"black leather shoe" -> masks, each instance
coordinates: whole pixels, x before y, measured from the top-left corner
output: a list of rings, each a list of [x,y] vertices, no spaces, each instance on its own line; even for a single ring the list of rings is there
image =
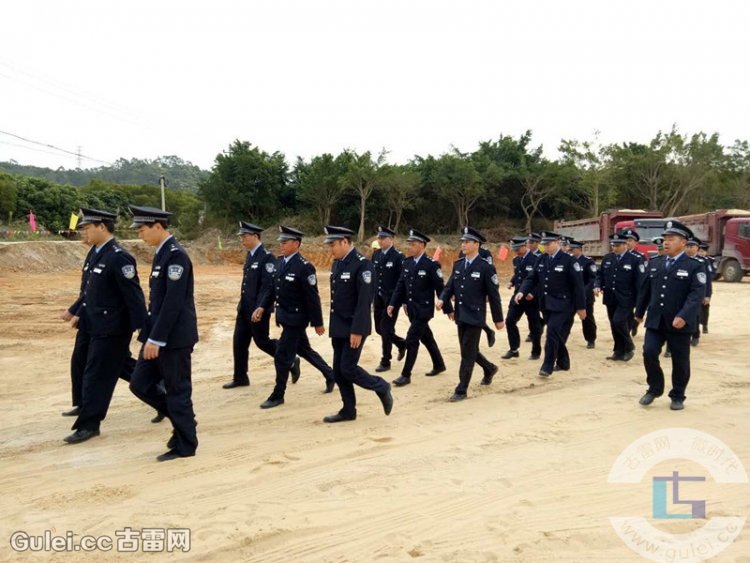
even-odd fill
[[[356,417],[349,417],[345,416],[340,413],[335,414],[324,417],[323,421],[326,423],[335,423],[347,421],[352,421],[356,419]]]
[[[301,372],[300,369],[300,357],[296,356],[291,368],[290,367],[291,379],[292,384],[296,384],[300,377]]]
[[[702,334],[708,334],[709,331],[707,326],[703,326],[702,329]]]
[[[324,393],[329,394],[327,393],[332,393],[334,389],[336,384],[335,379],[327,379],[326,381],[326,385]]]
[[[399,347],[398,352],[397,361],[401,361],[405,357],[406,351],[406,347],[404,346],[400,348]]]
[[[71,410],[62,412],[62,416],[70,417],[76,416],[78,416],[81,410],[79,406],[74,406]]]
[[[385,364],[381,362],[375,369],[375,372],[380,373],[385,372],[390,370],[391,368],[390,364]]]
[[[606,357],[607,360],[614,361],[620,361],[622,360],[622,356],[614,353],[609,356]]]
[[[525,342],[532,342],[533,340],[531,335],[530,334],[526,336]]]
[[[496,341],[496,334],[494,330],[491,330],[487,332],[487,337],[488,345],[489,347],[493,347]]]
[[[672,399],[670,406],[671,411],[672,410],[683,410],[684,406],[683,401],[676,399]]]
[[[431,370],[425,373],[426,376],[435,376],[446,371],[447,368],[443,367],[441,368],[434,368]]]
[[[467,396],[468,395],[464,394],[455,393],[450,397],[449,402],[457,402],[465,400]]]
[[[389,387],[386,393],[382,395],[377,395],[380,399],[383,406],[384,412],[386,416],[390,415],[393,407],[394,402],[390,386]]]
[[[650,393],[651,392],[646,392],[641,398],[638,403],[643,406],[647,406],[651,404],[652,404],[656,397],[656,396]]]
[[[391,382],[398,387],[400,387],[405,386],[410,384],[410,377],[407,377],[402,375],[396,379]]]
[[[595,347],[595,342],[593,341],[588,341],[587,344],[586,348],[589,349],[594,349]]]
[[[671,358],[672,356],[671,351],[667,349],[664,355],[665,358]]]
[[[692,338],[690,342],[690,345],[693,347],[697,347],[699,343],[699,339],[695,338]]]
[[[543,369],[540,369],[538,373],[539,376],[544,377],[549,377],[551,374],[551,372],[549,372]]]
[[[505,354],[501,356],[501,359],[505,359],[518,358],[519,356],[519,352],[517,351],[508,350]]]
[[[73,444],[83,442],[95,436],[99,436],[101,431],[97,430],[79,429],[72,434],[64,438],[64,441],[70,444]]]
[[[489,385],[491,384],[494,377],[497,373],[499,369],[498,366],[494,366],[490,371],[486,373],[481,381],[481,385]]]
[[[227,383],[222,386],[225,389],[230,389],[234,388],[239,387],[249,386],[251,384],[248,382],[241,382],[233,381],[228,383]]]
[[[539,360],[541,356],[541,354],[537,354],[533,353],[529,356],[529,360]]]
[[[168,461],[180,458],[189,457],[194,457],[195,453],[186,454],[182,454],[178,452],[174,449],[170,449],[170,450],[156,457],[156,461],[161,462]]]
[[[157,412],[156,416],[155,416],[151,419],[151,423],[159,423],[163,421],[166,416],[166,415],[159,412]]]
[[[570,370],[570,366],[564,366],[556,365],[553,369],[553,371],[557,372],[560,371],[568,371]]]
[[[626,362],[630,361],[634,356],[634,351],[627,351],[620,359],[621,361]]]
[[[284,399],[275,399],[269,398],[260,405],[260,408],[264,409],[268,409],[276,407],[281,405],[284,404]]]

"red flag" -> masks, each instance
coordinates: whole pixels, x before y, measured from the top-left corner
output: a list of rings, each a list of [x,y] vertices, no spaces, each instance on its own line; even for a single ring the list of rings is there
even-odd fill
[[[500,261],[504,261],[507,259],[509,252],[508,247],[504,245],[501,245],[498,252],[498,256],[497,256]]]
[[[35,217],[33,213],[34,212],[30,210],[29,219],[30,229],[31,227],[32,232],[36,232],[37,228],[37,225]]]
[[[436,261],[439,261],[442,251],[442,248],[439,246],[438,246],[435,251],[433,255],[433,259]]]

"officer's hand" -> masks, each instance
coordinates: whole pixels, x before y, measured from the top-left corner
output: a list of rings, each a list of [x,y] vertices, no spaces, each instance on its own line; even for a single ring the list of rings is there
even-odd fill
[[[504,328],[505,324],[506,323],[502,321],[500,322],[495,323],[495,326],[498,330],[502,330]]]
[[[515,295],[514,300],[516,304],[520,303],[520,302],[524,296],[524,294],[520,292]]]
[[[454,321],[455,317],[455,313],[451,312],[453,313],[448,313],[448,316],[449,320]]]
[[[525,298],[528,301],[530,301],[534,299],[534,298],[533,294],[527,294]]]
[[[72,316],[70,322],[70,326],[73,330],[74,329],[78,328],[80,317],[78,316]]]
[[[578,317],[582,320],[585,320],[587,316],[586,310],[584,309],[580,309],[582,310],[578,310],[577,313]]]
[[[509,284],[507,287],[508,290],[512,290],[513,288],[513,284]]]
[[[158,345],[148,342],[144,345],[143,352],[143,358],[146,360],[153,360],[157,358],[159,354],[160,347]]]
[[[257,307],[252,314],[251,321],[254,322],[259,322],[262,318],[264,312],[264,308],[260,307]]]
[[[62,313],[60,317],[62,321],[69,322],[73,317],[73,315],[67,310],[63,313]]]
[[[318,336],[323,336],[321,335],[325,334],[325,328],[322,324],[321,326],[315,327],[314,326],[315,331]]]
[[[362,342],[362,335],[355,334],[351,334],[350,337],[350,348],[355,349],[359,348]]]
[[[438,300],[436,303],[436,310],[441,311],[443,307],[443,302],[442,300]]]
[[[389,305],[387,308],[387,314],[390,318],[391,317],[393,316],[394,306]]]
[[[635,317],[634,319],[637,324],[641,324],[643,322],[643,318],[641,317]]]
[[[686,326],[686,321],[680,317],[675,317],[673,321],[672,326],[677,329],[681,329]]]
[[[710,303],[710,297],[705,297],[703,300],[703,305],[709,305]]]

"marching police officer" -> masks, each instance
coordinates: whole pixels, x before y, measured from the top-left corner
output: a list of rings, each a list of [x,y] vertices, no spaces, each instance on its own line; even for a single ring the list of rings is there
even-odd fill
[[[453,271],[435,307],[440,310],[454,298],[455,313],[447,309],[447,315],[457,323],[461,357],[461,362],[459,370],[459,383],[449,401],[456,402],[466,398],[475,363],[485,370],[481,385],[489,385],[499,368],[479,352],[479,342],[483,328],[486,324],[486,304],[489,300],[492,318],[496,328],[502,329],[504,325],[499,290],[499,283],[495,267],[479,256],[480,244],[487,241],[477,229],[468,226],[463,229],[461,240],[461,250],[465,257],[457,259],[453,266]]]
[[[275,266],[275,256],[261,243],[261,234],[264,229],[249,222],[240,221],[239,236],[242,244],[248,250],[244,264],[240,298],[238,305],[233,338],[233,351],[234,367],[233,380],[222,387],[226,389],[249,385],[248,371],[249,347],[253,340],[260,350],[273,357],[275,354],[277,341],[270,339],[269,335],[272,304]],[[299,361],[297,358],[292,369],[293,381],[299,378]],[[253,320],[252,315],[258,307],[264,310],[257,322]],[[263,295],[264,301],[258,299]]]
[[[629,320],[634,311],[645,269],[644,263],[634,254],[628,250],[625,236],[618,233],[610,236],[610,244],[612,251],[603,258],[601,267],[598,271],[594,290],[596,295],[604,293],[603,302],[607,309],[610,326],[614,342],[613,353],[607,359],[617,361],[629,361],[633,357],[635,348],[631,335]]]
[[[561,235],[551,232],[543,232],[541,241],[545,246],[545,255],[538,258],[534,270],[527,275],[515,297],[518,304],[526,295],[541,291],[539,298],[540,307],[545,317],[547,329],[543,363],[538,375],[548,377],[554,371],[561,370],[566,371],[570,369],[570,360],[566,344],[570,329],[570,314],[574,310],[582,321],[586,317],[584,288],[580,264],[571,256],[561,251],[559,242]]]
[[[353,230],[344,227],[326,226],[324,230],[326,237],[324,241],[329,247],[334,260],[331,273],[331,303],[329,327],[333,350],[333,369],[343,403],[340,412],[325,417],[323,422],[334,423],[357,419],[355,385],[373,391],[378,395],[386,415],[390,415],[393,405],[391,386],[382,377],[370,375],[358,364],[365,340],[371,331],[371,316],[370,309],[373,297],[373,265],[351,245]]]
[[[439,348],[429,327],[429,322],[435,315],[435,295],[439,296],[444,287],[443,276],[438,262],[425,255],[425,246],[431,239],[416,229],[411,228],[407,239],[409,257],[403,263],[402,273],[387,310],[387,314],[393,316],[395,309],[405,304],[410,323],[406,338],[406,356],[400,377],[392,382],[397,386],[409,385],[420,342],[425,345],[431,357],[433,368],[424,375],[434,376],[447,370]]]
[[[405,339],[395,334],[395,325],[400,310],[395,309],[392,316],[387,315],[387,309],[401,273],[404,256],[394,245],[395,231],[380,225],[376,236],[380,247],[373,253],[372,260],[376,281],[376,291],[373,306],[373,313],[376,333],[380,335],[382,342],[382,354],[380,363],[374,371],[379,372],[389,371],[391,365],[392,349],[395,344],[398,350],[398,361],[402,360],[406,351]]]
[[[581,268],[586,296],[586,318],[581,322],[583,335],[587,343],[587,349],[594,349],[597,336],[597,327],[594,315],[595,294],[594,290],[597,274],[597,266],[593,259],[587,256],[583,252],[583,243],[579,241],[571,239],[569,243],[572,256],[576,259]]]
[[[716,266],[714,258],[708,254],[709,244],[705,242],[701,242],[699,246],[699,256],[703,258],[706,262],[707,274],[707,295],[708,301],[705,300],[701,307],[701,314],[700,323],[702,327],[702,334],[708,334],[708,327],[710,308],[710,300],[713,295],[708,293],[709,287],[712,293],[712,282],[716,272]]]
[[[146,314],[144,296],[139,283],[135,259],[117,243],[113,236],[116,214],[94,209],[82,209],[80,225],[93,249],[80,302],[76,312],[79,319],[79,327],[88,341],[85,369],[82,378],[81,404],[77,419],[73,425],[74,432],[63,440],[68,443],[80,443],[100,434],[100,423],[105,418],[118,377],[123,371],[130,356],[130,343],[134,331],[143,326]]]
[[[130,206],[134,220],[131,227],[137,229],[138,237],[155,250],[149,283],[150,291],[147,322],[138,339],[143,343],[130,385],[133,394],[166,416],[172,422],[173,432],[167,444],[168,451],[158,456],[156,461],[166,461],[195,455],[198,443],[192,397],[191,357],[194,346],[198,341],[197,319],[194,296],[194,276],[192,263],[187,253],[168,230],[170,213],[156,208]]]
[[[538,258],[544,255],[544,253],[539,247],[541,240],[541,234],[536,232],[530,232],[527,237],[527,241],[528,247],[534,256]],[[541,307],[539,307],[539,324],[541,328],[540,336],[544,329],[546,320],[542,312]],[[533,338],[531,324],[529,326],[529,333],[526,338],[526,342],[533,342]],[[537,293],[541,294],[541,290]]]
[[[620,233],[625,236],[628,252],[634,255],[644,266],[644,272],[645,270],[645,266],[646,258],[643,253],[637,250],[637,246],[640,241],[640,237],[637,231],[631,228],[626,228]],[[634,313],[631,313],[628,322],[629,329],[633,337],[637,336],[638,328],[638,323],[635,322]]]
[[[273,296],[275,297],[276,324],[282,328],[282,333],[278,341],[274,358],[276,381],[271,395],[259,406],[263,409],[273,408],[283,404],[290,372],[294,369],[299,369],[296,354],[304,358],[323,374],[326,381],[326,393],[332,392],[335,385],[333,370],[311,346],[306,331],[307,326],[312,326],[318,336],[325,334],[315,266],[300,254],[299,250],[304,233],[297,229],[280,225],[278,239],[282,256],[278,260],[274,274]],[[259,319],[266,312],[260,307],[253,315],[254,320]],[[262,294],[259,301],[264,302],[268,299]]]
[[[709,306],[712,295],[712,283],[713,273],[710,262],[704,257],[699,255],[700,246],[702,242],[696,237],[692,237],[687,241],[686,252],[688,256],[695,259],[702,265],[706,278],[706,292],[698,311],[698,320],[691,338],[691,345],[696,346],[699,344],[704,315],[707,317],[707,313],[703,312],[705,307],[706,311]]]
[[[669,394],[671,401],[670,408],[675,411],[684,409],[685,391],[690,378],[690,339],[698,319],[698,309],[705,296],[707,277],[702,264],[685,253],[686,242],[694,236],[690,229],[676,220],[668,220],[663,234],[666,256],[649,264],[636,309],[636,318],[640,321],[648,310],[645,325],[646,331],[643,350],[644,364],[647,376],[648,390],[639,401],[641,405],[647,406],[664,393],[664,374],[659,361],[659,354],[665,341],[670,347],[672,358],[672,389]]]
[[[520,339],[520,333],[517,325],[522,316],[526,314],[532,338],[532,349],[530,359],[534,360],[539,359],[541,352],[541,328],[539,307],[537,299],[531,299],[527,298],[518,303],[512,299],[508,307],[508,312],[505,322],[509,345],[509,350],[500,358],[507,359],[519,357]],[[514,273],[507,288],[514,290],[514,295],[518,292],[527,274],[533,271],[538,257],[528,247],[526,237],[513,237],[510,242],[511,248],[516,254],[513,259]]]
[[[496,341],[496,335],[494,330],[486,322],[482,328],[482,329],[486,335],[487,341],[489,347],[493,347]],[[491,265],[493,265],[493,259],[492,254],[489,250],[484,247],[480,245],[479,252],[479,257],[484,260]],[[464,254],[463,251],[459,251],[458,259],[464,258]]]

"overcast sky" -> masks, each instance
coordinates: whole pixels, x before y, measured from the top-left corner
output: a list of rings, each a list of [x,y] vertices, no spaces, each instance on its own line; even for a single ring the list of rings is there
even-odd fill
[[[0,40],[0,130],[104,160],[176,154],[206,169],[234,139],[247,140],[270,152],[283,151],[289,160],[350,148],[360,151],[389,149],[391,162],[404,162],[416,154],[441,154],[453,146],[468,152],[481,141],[532,130],[535,144],[544,144],[546,154],[554,157],[561,138],[592,139],[597,129],[603,142],[645,141],[676,123],[683,132],[718,132],[725,144],[750,137],[749,91],[750,2],[740,1],[444,1],[440,0],[314,1],[78,1],[3,1]],[[77,158],[0,133],[0,161],[14,159],[22,163],[75,168]],[[100,164],[83,159],[83,168]]]

